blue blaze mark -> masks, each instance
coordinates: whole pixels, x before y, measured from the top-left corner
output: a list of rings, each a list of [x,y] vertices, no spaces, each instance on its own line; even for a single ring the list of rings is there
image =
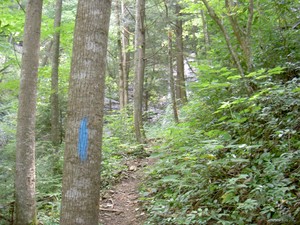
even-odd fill
[[[81,161],[85,161],[87,158],[88,140],[88,126],[87,128],[88,121],[87,117],[85,117],[81,120],[80,124],[78,136],[78,155]]]

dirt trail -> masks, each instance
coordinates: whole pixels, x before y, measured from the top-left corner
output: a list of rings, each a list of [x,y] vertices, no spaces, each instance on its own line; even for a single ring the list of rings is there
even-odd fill
[[[151,158],[145,158],[141,159],[136,159],[125,162],[128,168],[127,171],[124,171],[124,177],[119,183],[114,186],[103,195],[100,204],[100,221],[101,225],[142,225],[146,217],[144,213],[141,208],[138,198],[138,189],[141,182],[142,182],[143,172],[142,173],[143,168],[153,163],[155,161]]]

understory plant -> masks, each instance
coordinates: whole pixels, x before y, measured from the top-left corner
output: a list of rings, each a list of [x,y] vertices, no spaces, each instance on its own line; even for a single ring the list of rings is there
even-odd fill
[[[59,224],[59,220],[61,196],[61,187],[63,160],[64,142],[58,147],[54,147],[48,139],[49,127],[41,126],[38,120],[37,127],[37,132],[39,136],[36,143],[36,183],[38,215],[38,219],[41,224],[50,225]],[[114,113],[105,117],[104,133],[103,137],[102,154],[101,181],[101,189],[103,192],[123,177],[122,171],[127,168],[124,162],[132,157],[136,156],[132,154],[137,147],[134,141],[132,119],[132,118],[123,114]],[[1,142],[3,146],[0,152],[0,225],[5,225],[12,224],[14,211],[14,178],[15,156],[15,147],[14,134],[11,130],[15,128],[8,125],[8,118],[13,116],[9,114],[2,117],[3,121],[7,119],[6,123],[1,124],[0,132],[5,131],[7,138]],[[46,114],[47,110],[41,112]]]
[[[148,173],[148,181],[141,189],[142,199],[145,203],[145,208],[150,215],[147,224],[221,224],[225,225],[240,224],[300,224],[300,185],[299,181],[300,167],[300,80],[297,76],[286,81],[282,79],[286,70],[278,67],[269,70],[263,69],[246,75],[246,82],[254,90],[250,95],[245,92],[243,86],[245,81],[235,74],[235,72],[226,68],[205,68],[207,76],[199,77],[199,82],[194,84],[194,95],[190,103],[183,108],[181,123],[171,126],[163,133],[164,143],[157,152],[158,162]]]

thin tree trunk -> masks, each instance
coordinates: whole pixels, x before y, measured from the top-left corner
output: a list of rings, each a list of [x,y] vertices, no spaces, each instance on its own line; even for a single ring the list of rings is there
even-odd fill
[[[203,29],[204,40],[205,48],[205,54],[206,56],[208,52],[210,47],[210,39],[209,35],[208,28],[205,15],[203,10],[200,10],[201,17]]]
[[[205,5],[208,11],[208,12],[212,18],[217,24],[219,27],[225,38],[226,43],[230,53],[238,70],[243,81],[243,84],[249,97],[253,91],[253,90],[249,84],[245,76],[245,72],[244,69],[243,69],[239,58],[238,55],[231,44],[230,36],[229,35],[226,30],[226,29],[221,20],[216,14],[214,10],[210,7],[207,1],[208,0],[202,0],[202,1]],[[251,31],[251,25],[249,24],[252,20],[251,17],[248,21],[248,24],[249,28],[247,28],[250,33]],[[251,8],[251,3],[250,6]],[[252,6],[253,8],[253,3]],[[249,0],[251,1],[253,0]]]
[[[172,47],[173,49],[172,42],[172,33],[171,28],[168,32],[168,48],[169,66],[169,85],[171,98],[173,113],[173,115],[175,123],[178,123],[179,121],[178,114],[176,97],[175,88],[175,84],[173,72],[173,60]],[[166,18],[168,22],[169,20],[169,9],[166,1],[164,1],[165,8],[166,12]]]
[[[253,0],[249,0],[248,14],[248,18],[246,27],[242,28],[239,24],[235,15],[235,12],[233,11],[234,3],[230,0],[225,0],[225,7],[227,8],[229,20],[231,24],[235,36],[242,50],[243,56],[244,61],[246,66],[246,71],[249,72],[252,70],[252,65],[251,36],[251,32],[253,17],[254,9]]]
[[[83,0],[79,0],[78,4],[74,37],[68,105],[67,121],[66,126],[66,143],[64,159],[61,215],[60,225],[99,225],[99,202],[100,180],[100,169],[103,119],[104,97],[104,88],[106,65],[106,61],[108,34],[111,4],[111,0],[91,0],[87,1]]]
[[[61,139],[60,135],[59,110],[58,83],[59,77],[58,79],[59,68],[60,38],[60,30],[59,32],[61,22],[62,6],[62,0],[57,0],[56,3],[55,15],[54,26],[55,32],[53,42],[52,66],[51,83],[51,136],[52,144],[57,148],[60,143],[60,139]]]
[[[128,14],[124,0],[122,0],[121,5],[121,16],[123,23],[121,24],[122,26],[122,50],[123,60],[123,64],[122,69],[123,67],[124,83],[124,106],[127,106],[128,104],[129,99],[128,92],[128,82],[129,78],[130,62],[130,53],[128,50],[130,38],[129,27],[128,23],[126,21]]]
[[[43,0],[29,0],[27,6],[24,33],[23,50],[21,72],[21,76],[19,96],[19,104],[17,122],[16,147],[16,163],[15,186],[16,208],[16,216],[15,225],[22,225],[37,224],[36,217],[35,183],[35,129],[37,82],[39,59],[40,35],[42,9]]]
[[[148,120],[149,101],[150,95],[149,89],[147,89],[149,88],[145,88],[144,93],[144,111],[146,112],[146,116]],[[148,86],[148,79],[146,79],[145,84],[146,87]]]
[[[183,26],[182,19],[177,19],[176,22],[176,27],[175,31],[176,35],[176,43],[177,51],[176,58],[177,66],[176,93],[176,97],[177,101],[181,104],[185,104],[187,101],[187,97],[185,85],[184,65],[183,46],[183,36],[182,38],[183,29],[182,24]],[[177,16],[181,16],[180,12],[181,8],[177,3],[176,8],[176,12]]]
[[[119,97],[120,110],[124,109],[125,105],[125,75],[124,73],[125,71],[123,67],[124,66],[124,62],[123,55],[124,57],[123,50],[122,42],[121,27],[121,20],[120,16],[121,12],[120,3],[121,5],[120,0],[116,2],[116,8],[117,24],[118,28],[117,37],[117,43],[119,55]]]
[[[125,4],[123,0],[119,0],[117,3],[117,17],[119,30],[118,31],[118,38],[119,62],[119,90],[120,108],[121,110],[127,106],[128,102],[128,82],[130,63],[130,54],[128,50],[130,36],[128,31],[129,27],[126,21],[127,16]]]
[[[143,128],[143,120],[142,116],[143,112],[142,106],[143,104],[142,100],[143,100],[144,79],[145,61],[145,29],[144,25],[145,13],[145,0],[137,0],[136,5],[136,15],[135,38],[135,59],[134,57],[135,65],[135,74],[134,97],[134,122],[136,139],[139,143],[143,144],[145,141],[145,136]]]
[[[226,29],[222,23],[221,19],[219,18],[213,9],[209,5],[207,0],[202,0],[202,1],[205,5],[211,18],[216,22],[219,27],[225,38],[226,43],[230,53],[237,68],[242,78],[246,77],[245,76],[245,74],[240,62],[238,55],[235,51],[231,44],[230,36],[229,35],[226,30]]]
[[[169,64],[169,82],[171,98],[172,103],[173,115],[175,123],[178,123],[179,121],[177,109],[177,106],[175,94],[175,87],[173,71],[173,65],[172,48],[172,33],[173,32],[169,31],[168,36],[168,46]]]
[[[246,50],[245,54],[247,59],[247,66],[248,72],[252,71],[253,67],[253,60],[251,44],[251,34],[253,21],[254,13],[254,2],[253,0],[249,0],[249,4],[248,11],[249,11],[247,24],[246,31],[246,41],[245,39]]]

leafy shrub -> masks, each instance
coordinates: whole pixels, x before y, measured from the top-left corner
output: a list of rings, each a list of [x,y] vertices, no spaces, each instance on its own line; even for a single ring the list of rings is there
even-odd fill
[[[126,111],[123,111],[119,113],[117,112],[115,113],[110,115],[106,115],[104,119],[105,123],[104,124],[104,132],[106,136],[111,137],[115,137],[119,139],[122,143],[133,143],[135,140],[134,131],[133,120],[132,116],[129,116]]]
[[[146,209],[150,215],[147,224],[296,224],[300,223],[299,178],[300,141],[299,134],[300,102],[299,79],[295,78],[287,82],[283,82],[275,76],[282,73],[283,69],[279,68],[268,70],[260,70],[247,75],[248,82],[255,86],[255,92],[250,96],[245,95],[242,85],[242,80],[231,71],[224,69],[213,69],[212,73],[220,73],[221,78],[211,77],[202,78],[203,83],[193,86],[199,88],[193,99],[183,110],[184,122],[170,127],[164,134],[165,143],[161,147],[159,155],[160,160],[153,169],[149,171],[148,181],[141,191]]]
[[[14,205],[14,171],[15,165],[14,163],[15,155],[14,151],[15,147],[15,142],[11,141],[4,147],[0,149],[0,213],[2,217],[0,220],[0,224],[9,224],[9,220],[11,219]]]

